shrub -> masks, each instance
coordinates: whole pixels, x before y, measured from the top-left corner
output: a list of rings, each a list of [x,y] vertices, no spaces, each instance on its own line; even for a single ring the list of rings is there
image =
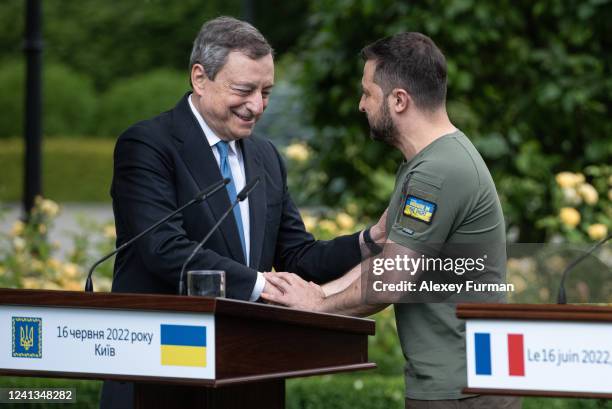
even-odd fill
[[[62,135],[69,136],[87,134],[92,130],[96,107],[96,98],[91,81],[86,77],[58,63],[44,63],[43,68],[43,134],[51,136]],[[20,136],[24,133],[25,87],[24,83],[25,67],[22,62],[10,61],[0,65],[0,87],[3,91],[0,95],[0,137]]]
[[[42,169],[44,194],[61,202],[109,202],[111,198],[109,192],[112,175],[114,141],[100,138],[74,138],[56,137],[47,139],[42,145]],[[0,161],[2,168],[0,175],[0,201],[17,202],[22,196],[24,144],[22,139],[10,138],[1,140]]]
[[[0,287],[80,291],[84,286],[85,266],[89,265],[102,254],[109,252],[115,246],[116,234],[114,225],[96,222],[85,219],[80,220],[81,231],[71,233],[74,245],[68,254],[66,263],[53,255],[59,250],[59,243],[49,242],[49,233],[61,208],[54,201],[37,196],[28,222],[15,221],[9,233],[0,232]],[[100,268],[101,278],[95,282],[97,291],[110,291],[113,264],[109,262]]]
[[[555,214],[544,218],[538,222],[538,226],[545,228],[549,231],[549,236],[565,236],[572,242],[598,241],[604,239],[612,228],[612,166],[606,165],[595,165],[585,168],[584,173],[561,172],[556,175],[555,179],[556,183],[552,187],[552,201]]]
[[[288,381],[287,386],[286,405],[288,409],[316,409],[320,408],[331,409],[342,409],[347,408],[356,409],[360,408],[377,409],[399,409],[404,407],[404,383],[402,377],[388,377],[372,376],[368,371],[359,373],[354,376],[325,376]]]
[[[95,134],[105,136],[116,136],[136,122],[149,118],[174,107],[180,98],[189,88],[187,73],[165,69],[154,71],[117,82],[101,97],[98,126]]]
[[[318,0],[312,1],[308,28],[304,31],[297,60],[303,65],[297,76],[315,132],[311,147],[320,164],[319,169],[330,177],[316,194],[324,204],[344,206],[347,201],[357,200],[366,215],[375,216],[381,213],[389,199],[378,196],[396,170],[402,156],[395,150],[369,140],[367,122],[357,108],[360,96],[359,86],[363,64],[358,55],[361,48],[378,38],[405,31],[420,31],[430,36],[447,56],[449,114],[454,123],[470,137],[487,162],[495,179],[509,226],[521,242],[538,242],[548,238],[546,229],[534,227],[536,221],[552,212],[549,183],[556,172],[563,170],[577,171],[590,165],[607,163],[611,154],[610,133],[612,129],[610,115],[612,79],[607,37],[612,8],[599,1],[571,2],[487,2],[448,0],[437,2],[435,8],[427,1],[398,2],[392,0],[335,2]]]

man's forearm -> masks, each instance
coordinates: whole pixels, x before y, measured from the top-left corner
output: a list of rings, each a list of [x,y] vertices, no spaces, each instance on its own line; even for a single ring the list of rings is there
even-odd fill
[[[332,295],[324,299],[320,307],[320,311],[324,312],[355,316],[367,316],[375,313],[385,308],[389,304],[379,304],[369,305],[364,303],[361,290],[361,276],[357,273],[357,278],[343,291]],[[360,266],[357,266],[346,275],[348,275],[355,270],[359,273]]]
[[[360,278],[360,264],[358,264],[343,276],[335,280],[329,282],[321,286],[321,287],[327,298],[333,295],[341,292],[345,290],[352,284],[354,280]]]

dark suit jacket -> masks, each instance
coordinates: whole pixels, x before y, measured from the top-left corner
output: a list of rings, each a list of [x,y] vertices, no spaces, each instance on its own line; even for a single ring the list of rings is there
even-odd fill
[[[247,183],[258,176],[262,180],[249,197],[250,219],[250,263],[246,267],[234,217],[227,217],[187,269],[217,269],[226,271],[226,293],[229,298],[248,299],[254,286],[257,271],[289,271],[316,282],[325,282],[338,277],[360,261],[358,234],[340,237],[330,241],[316,241],[305,229],[299,213],[287,189],[285,164],[271,141],[255,136],[251,136],[240,141],[244,162]],[[174,109],[130,127],[118,139],[114,155],[114,172],[111,191],[117,234],[118,246],[191,199],[201,190],[221,179],[220,170],[202,130],[188,105],[188,93],[179,102]],[[117,255],[113,283],[113,292],[164,293],[177,293],[180,267],[196,245],[209,231],[230,203],[227,191],[223,189],[203,203],[192,206]]]

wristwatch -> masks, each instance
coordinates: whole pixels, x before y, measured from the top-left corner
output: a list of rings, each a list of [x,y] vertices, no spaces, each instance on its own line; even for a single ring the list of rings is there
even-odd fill
[[[377,254],[381,252],[383,249],[383,247],[376,243],[372,238],[370,232],[371,227],[370,227],[366,229],[365,228],[363,237],[364,239],[364,243],[373,254]]]

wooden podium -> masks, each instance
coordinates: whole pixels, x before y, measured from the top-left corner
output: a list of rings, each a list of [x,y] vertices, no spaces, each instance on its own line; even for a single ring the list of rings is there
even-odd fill
[[[353,371],[375,368],[376,364],[368,362],[367,337],[375,332],[374,321],[327,314],[320,314],[222,298],[186,297],[162,295],[68,292],[61,291],[0,289],[0,325],[3,329],[0,341],[0,375],[131,381],[135,383],[135,408],[239,408],[252,407],[285,408],[285,378]],[[183,330],[202,329],[204,333],[203,345],[187,346],[187,352],[199,349],[206,351],[202,362],[195,367],[164,361],[165,344],[189,344],[189,335],[182,341],[167,328]]]
[[[607,306],[567,305],[476,304],[459,304],[457,308],[457,316],[466,320],[466,352],[468,376],[468,386],[464,393],[531,396],[596,398],[612,399],[612,308]]]

